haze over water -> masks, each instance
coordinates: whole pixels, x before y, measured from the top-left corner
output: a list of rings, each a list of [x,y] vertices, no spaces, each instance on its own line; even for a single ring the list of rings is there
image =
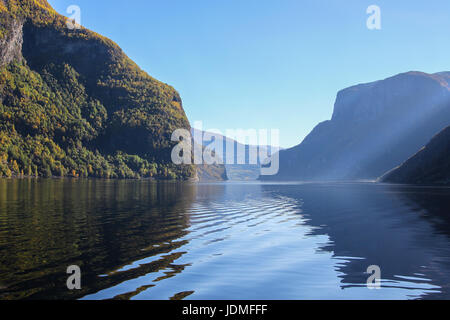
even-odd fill
[[[450,189],[387,185],[368,183],[291,184],[227,183],[203,184],[179,183],[157,183],[146,181],[67,180],[0,180],[0,298],[89,299],[387,299],[450,298]],[[68,291],[66,268],[71,265],[79,265],[82,272],[82,290]],[[381,267],[382,285],[381,290],[368,290],[366,268],[376,264]]]

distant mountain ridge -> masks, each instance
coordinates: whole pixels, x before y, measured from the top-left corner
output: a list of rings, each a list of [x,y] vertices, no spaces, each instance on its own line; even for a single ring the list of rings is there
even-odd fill
[[[338,92],[332,119],[321,123],[308,135],[300,145],[280,152],[280,170],[278,175],[260,177],[261,180],[340,180],[376,179],[389,170],[399,165],[418,151],[438,132],[450,125],[450,72],[431,74],[420,72],[408,72],[379,81],[354,86]]]
[[[260,149],[263,155],[271,154],[272,150],[272,146],[255,146],[245,145],[225,136],[216,134],[215,135],[222,139],[223,143],[223,153],[219,157],[224,165],[226,172],[227,180],[236,181],[256,181],[261,173],[261,161],[263,164],[266,159],[259,159],[259,155]],[[213,141],[204,141],[204,134],[206,133],[210,136],[215,134],[205,132],[192,127],[191,132],[192,136],[195,142],[207,148]],[[227,164],[226,161],[228,154],[227,145],[234,145],[234,164]],[[238,150],[245,150],[245,159],[242,159],[244,163],[238,163]],[[250,159],[258,159],[258,163],[251,163]],[[196,139],[200,136],[200,140]]]

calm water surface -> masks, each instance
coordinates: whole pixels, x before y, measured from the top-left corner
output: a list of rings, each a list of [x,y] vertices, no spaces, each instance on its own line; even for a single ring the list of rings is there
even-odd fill
[[[222,183],[218,184],[154,183],[147,181],[59,180],[0,180],[0,299],[293,299],[450,299],[450,189],[370,184],[290,184]],[[82,272],[82,291],[69,291],[66,287],[66,268],[71,265],[79,265]],[[368,290],[366,268],[376,264],[381,267],[382,285],[381,290]]]

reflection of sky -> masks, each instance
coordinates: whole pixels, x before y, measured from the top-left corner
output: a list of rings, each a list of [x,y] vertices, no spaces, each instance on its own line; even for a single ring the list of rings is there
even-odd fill
[[[170,266],[158,272],[130,280],[85,298],[108,298],[124,292],[131,292],[143,286],[153,286],[136,295],[134,299],[167,299],[177,293],[195,291],[186,298],[201,299],[395,299],[418,298],[425,293],[440,292],[439,283],[448,281],[444,264],[439,264],[439,259],[449,261],[448,238],[435,232],[428,222],[422,219],[419,213],[412,210],[410,205],[395,195],[403,190],[394,190],[390,187],[371,185],[307,185],[207,184],[198,186],[196,199],[186,214],[190,215],[189,234],[175,241],[188,241],[175,251],[144,259],[122,268],[121,271],[137,268],[141,265],[180,253]],[[365,273],[368,265],[379,264],[382,272],[382,290],[369,290],[365,283],[369,275]]]

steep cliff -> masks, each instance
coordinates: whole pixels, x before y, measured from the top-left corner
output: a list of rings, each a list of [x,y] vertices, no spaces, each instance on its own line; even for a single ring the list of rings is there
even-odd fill
[[[447,127],[433,138],[424,148],[400,166],[392,170],[383,176],[380,181],[385,182],[409,184],[438,185],[450,185],[450,127]]]
[[[5,20],[4,31],[0,40],[0,67],[8,64],[15,60],[19,62],[22,58],[21,49],[22,51],[23,37],[23,23],[19,20]]]
[[[332,119],[319,124],[304,140],[299,146],[280,152],[280,170],[278,175],[261,177],[262,180],[337,180],[376,179],[387,171],[399,165],[418,151],[438,132],[450,124],[450,98],[449,73],[428,74],[419,72],[408,72],[380,81],[350,87],[338,93]]]
[[[170,141],[172,132],[179,128],[190,129],[179,94],[170,86],[151,77],[130,60],[114,42],[82,27],[78,29],[67,28],[67,18],[56,13],[45,0],[0,0],[0,175],[7,176],[28,175],[51,176],[84,176],[120,178],[151,177],[163,179],[188,179],[195,176],[195,166],[173,166],[170,156],[174,143]]]

